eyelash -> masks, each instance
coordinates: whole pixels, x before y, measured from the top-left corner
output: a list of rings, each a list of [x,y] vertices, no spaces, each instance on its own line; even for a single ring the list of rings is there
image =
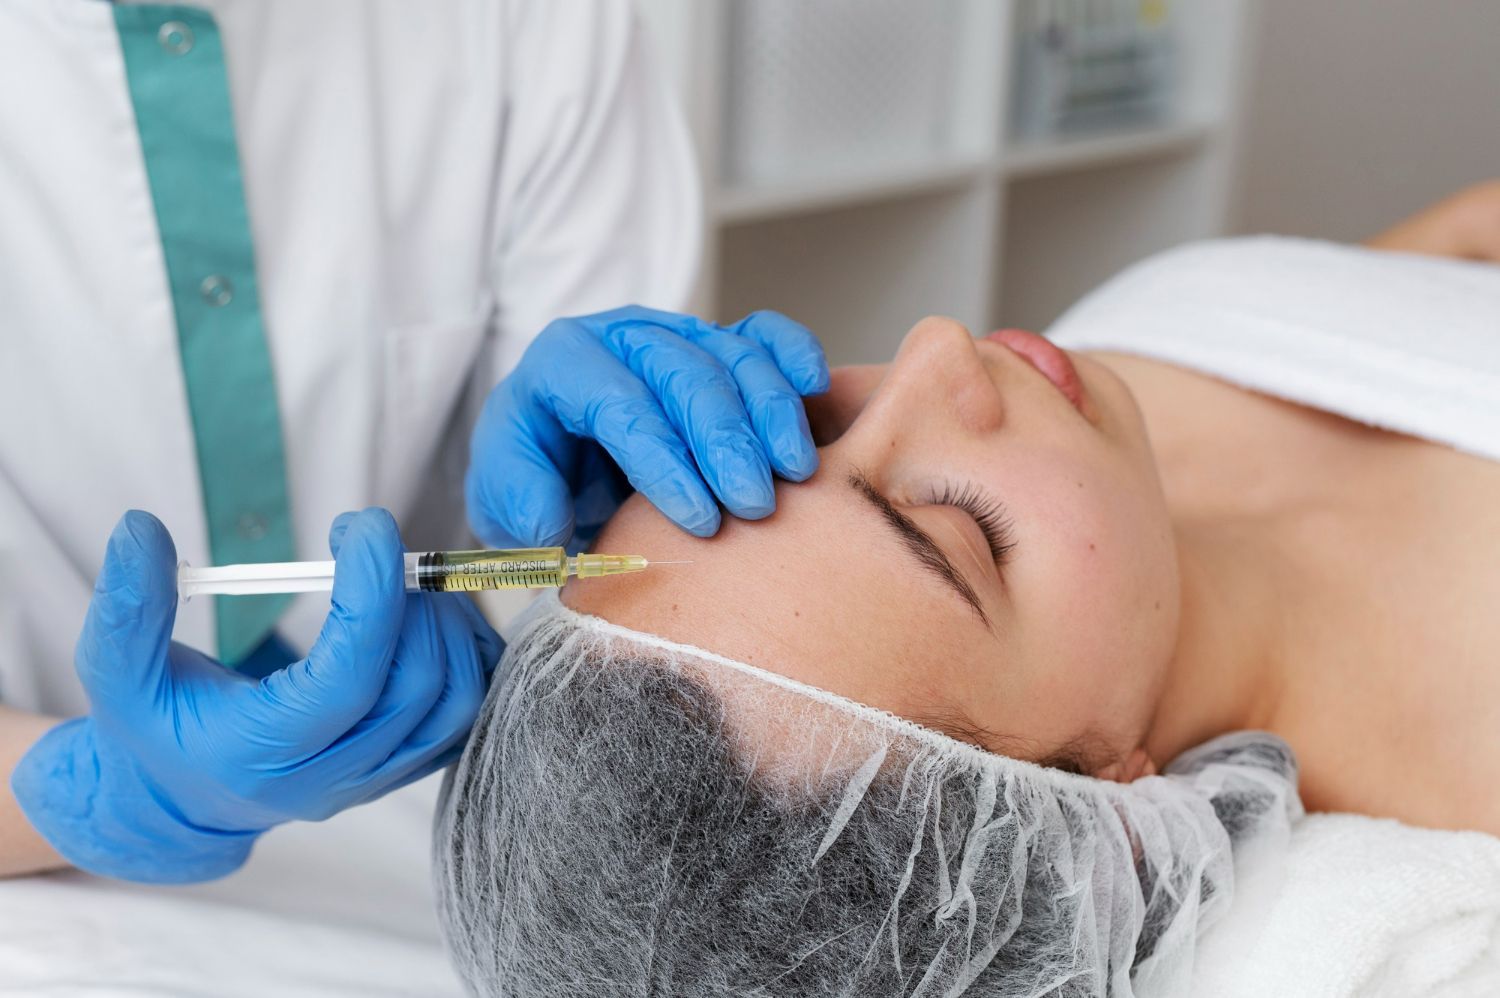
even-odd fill
[[[932,504],[950,506],[962,510],[972,517],[985,537],[997,566],[1008,564],[1010,552],[1016,545],[1013,523],[1005,514],[1004,506],[998,501],[987,496],[970,483],[957,488],[951,484],[945,484],[940,492],[932,497]]]

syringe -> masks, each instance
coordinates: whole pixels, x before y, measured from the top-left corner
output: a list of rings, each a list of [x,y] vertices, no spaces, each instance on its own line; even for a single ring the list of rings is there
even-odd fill
[[[570,576],[591,578],[639,572],[652,563],[637,555],[580,554],[570,557],[561,546],[547,548],[406,553],[405,558],[405,590],[439,592],[562,587]],[[181,562],[178,573],[178,593],[183,602],[197,594],[239,595],[328,591],[333,587],[335,561],[248,564],[195,568]]]

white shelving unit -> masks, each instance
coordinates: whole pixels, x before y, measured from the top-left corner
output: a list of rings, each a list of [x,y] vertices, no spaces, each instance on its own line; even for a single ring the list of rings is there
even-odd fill
[[[948,58],[933,66],[949,85],[945,139],[927,154],[893,166],[852,166],[799,179],[746,182],[728,160],[725,121],[729,105],[732,0],[637,0],[655,36],[657,50],[683,98],[704,178],[708,225],[706,258],[694,310],[724,321],[758,308],[779,309],[811,326],[824,341],[834,364],[887,360],[911,324],[926,314],[950,314],[977,332],[1005,325],[1042,329],[1079,295],[1129,262],[1176,243],[1224,232],[1233,150],[1239,129],[1241,80],[1252,0],[1181,0],[1176,4],[1178,97],[1167,114],[1150,126],[1037,140],[1014,140],[1010,122],[1017,9],[1013,0],[954,0],[962,25],[949,36]],[[852,10],[849,0],[802,0]],[[904,0],[915,6],[937,0]]]

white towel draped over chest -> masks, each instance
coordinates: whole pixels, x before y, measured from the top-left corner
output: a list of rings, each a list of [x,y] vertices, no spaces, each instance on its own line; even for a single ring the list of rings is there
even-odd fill
[[[1500,266],[1287,237],[1256,236],[1191,243],[1149,258],[1118,274],[1075,304],[1045,332],[1052,341],[1070,350],[1105,350],[1142,355],[1212,375],[1234,384],[1371,425],[1443,443],[1464,452],[1500,461]]]

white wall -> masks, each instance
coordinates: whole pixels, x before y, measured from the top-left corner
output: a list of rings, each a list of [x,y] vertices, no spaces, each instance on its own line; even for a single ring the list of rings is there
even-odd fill
[[[1500,175],[1500,3],[1493,0],[1263,0],[1259,34],[1248,76],[1247,106],[1232,223],[1240,231],[1298,234],[1352,241],[1367,237],[1404,215],[1469,182]]]

